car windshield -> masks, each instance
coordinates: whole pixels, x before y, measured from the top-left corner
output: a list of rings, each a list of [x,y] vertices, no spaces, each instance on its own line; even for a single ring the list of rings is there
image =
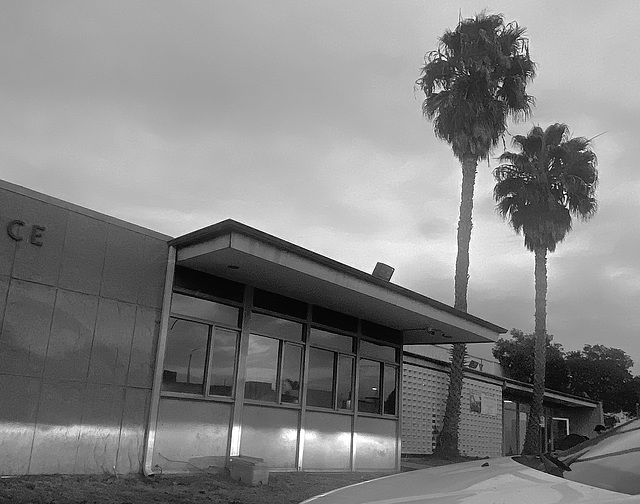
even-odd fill
[[[640,419],[627,423],[564,451],[560,451],[533,457],[521,456],[513,459],[528,466],[574,481],[605,489],[633,495],[640,494]]]

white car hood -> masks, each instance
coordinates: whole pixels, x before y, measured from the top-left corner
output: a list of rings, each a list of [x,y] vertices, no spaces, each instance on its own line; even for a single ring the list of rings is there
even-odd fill
[[[606,490],[575,482],[535,470],[506,457],[502,458],[481,460],[397,474],[349,486],[306,500],[303,504],[335,504],[339,503],[360,504],[436,504],[525,504],[578,503],[582,504],[629,503],[640,503],[640,496],[634,496]]]

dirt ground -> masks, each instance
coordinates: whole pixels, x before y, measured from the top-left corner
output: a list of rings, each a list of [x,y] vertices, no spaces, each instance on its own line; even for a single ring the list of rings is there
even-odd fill
[[[145,504],[154,503],[191,504],[202,503],[213,504],[296,504],[312,496],[337,488],[382,476],[389,473],[271,473],[267,485],[253,487],[237,482],[229,477],[228,472],[224,471],[217,474],[201,474],[186,476],[155,476],[149,479],[139,476],[117,477],[105,475],[78,476],[70,475],[7,477],[0,478],[0,504]],[[429,457],[403,460],[403,470],[412,470],[417,468],[441,465],[447,462]]]

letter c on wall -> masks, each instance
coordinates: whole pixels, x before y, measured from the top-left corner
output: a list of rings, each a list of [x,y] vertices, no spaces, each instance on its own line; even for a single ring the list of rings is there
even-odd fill
[[[20,229],[26,224],[20,220],[13,220],[8,223],[7,228],[7,233],[13,240],[17,241],[21,241],[23,238],[20,233]]]

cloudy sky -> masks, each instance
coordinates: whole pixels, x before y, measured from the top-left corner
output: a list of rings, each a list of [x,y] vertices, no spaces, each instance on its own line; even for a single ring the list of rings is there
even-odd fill
[[[370,273],[378,260],[397,268],[392,281],[451,305],[461,171],[448,145],[434,137],[431,124],[421,116],[421,96],[413,89],[426,53],[435,48],[442,32],[485,8],[527,27],[532,58],[538,63],[538,76],[529,89],[538,103],[530,122],[509,126],[509,134],[525,133],[535,124],[568,123],[575,135],[593,138],[600,169],[599,212],[589,223],[576,223],[573,231],[549,258],[548,329],[568,351],[597,343],[624,349],[640,366],[640,178],[636,151],[640,130],[640,94],[637,89],[640,42],[636,27],[640,6],[637,1],[496,1],[491,4],[469,1],[280,1],[76,1],[40,2],[6,0],[0,8],[0,178],[176,237],[229,217]],[[502,326],[532,332],[534,307],[533,256],[494,211],[492,161],[478,166],[470,267],[469,312]]]

